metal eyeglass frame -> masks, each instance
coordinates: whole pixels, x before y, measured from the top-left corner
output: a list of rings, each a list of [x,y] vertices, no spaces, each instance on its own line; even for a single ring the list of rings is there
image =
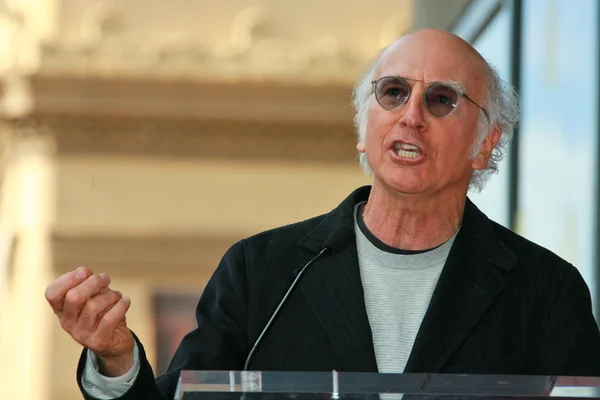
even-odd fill
[[[423,83],[429,84],[423,92],[423,103],[429,114],[440,119],[446,118],[453,114],[458,108],[460,104],[460,97],[463,97],[479,108],[484,114],[489,122],[490,119],[489,114],[486,109],[481,106],[467,95],[462,88],[462,83],[452,81],[448,82],[436,81],[427,81],[397,76],[383,76],[376,80],[371,80],[372,88],[372,94],[375,94],[375,97],[379,105],[387,111],[394,111],[399,109],[406,105],[412,93],[412,88],[408,83],[408,81],[422,82]],[[431,87],[438,85],[454,90],[459,96],[459,100],[455,107],[448,115],[441,117],[432,114],[427,104],[425,97],[427,92]],[[378,94],[377,84],[384,79],[388,79],[390,78],[396,79],[402,81],[406,81],[408,89],[408,94],[405,101],[398,106],[389,110],[381,105]]]

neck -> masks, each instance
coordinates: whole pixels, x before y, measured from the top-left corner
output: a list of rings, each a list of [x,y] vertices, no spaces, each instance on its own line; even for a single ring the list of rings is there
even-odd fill
[[[374,184],[367,203],[364,208],[363,219],[369,230],[380,240],[390,246],[406,250],[424,250],[436,247],[444,243],[456,234],[461,224],[465,206],[466,190],[459,193],[442,193],[435,196],[415,195],[407,195],[387,190],[379,185]]]

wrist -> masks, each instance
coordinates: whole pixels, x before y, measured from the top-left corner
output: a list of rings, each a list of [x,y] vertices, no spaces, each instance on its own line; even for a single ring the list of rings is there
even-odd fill
[[[107,377],[119,377],[125,375],[132,367],[134,363],[134,359],[133,352],[132,352],[116,357],[107,357],[97,356],[97,361],[99,369],[99,373]]]

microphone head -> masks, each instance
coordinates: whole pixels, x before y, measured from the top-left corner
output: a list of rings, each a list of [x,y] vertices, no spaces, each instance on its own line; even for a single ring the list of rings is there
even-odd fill
[[[324,247],[329,249],[329,254],[332,255],[338,253],[343,250],[354,240],[355,236],[354,229],[348,226],[343,225],[338,227],[335,231],[330,234],[325,241]]]

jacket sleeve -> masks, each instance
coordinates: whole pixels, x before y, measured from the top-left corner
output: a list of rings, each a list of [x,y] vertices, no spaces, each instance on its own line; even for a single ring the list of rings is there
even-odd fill
[[[198,303],[196,310],[197,328],[185,336],[181,342],[166,372],[155,379],[142,345],[136,337],[140,351],[140,372],[131,389],[122,396],[120,400],[144,399],[157,400],[173,399],[181,370],[242,370],[248,351],[247,329],[248,323],[248,275],[246,269],[246,260],[245,241],[239,241],[227,251],[207,285]],[[85,360],[85,350],[78,367],[78,381],[81,389],[81,378]],[[82,390],[85,400],[97,400],[87,394]]]
[[[600,377],[600,332],[592,311],[592,305],[590,292],[585,282],[577,269],[571,266],[564,279],[562,286],[553,306],[543,334],[542,361],[542,370],[554,375],[575,376],[593,376]]]
[[[157,386],[154,378],[154,374],[146,356],[143,346],[136,335],[134,333],[134,337],[138,345],[140,368],[136,379],[132,387],[122,396],[116,399],[123,400],[143,399],[154,400],[166,400],[169,398],[162,396]],[[81,391],[85,400],[97,400],[99,399],[85,391],[82,382],[83,373],[87,359],[87,349],[84,349],[80,358],[77,370],[77,380]],[[171,395],[170,399],[174,398]]]

